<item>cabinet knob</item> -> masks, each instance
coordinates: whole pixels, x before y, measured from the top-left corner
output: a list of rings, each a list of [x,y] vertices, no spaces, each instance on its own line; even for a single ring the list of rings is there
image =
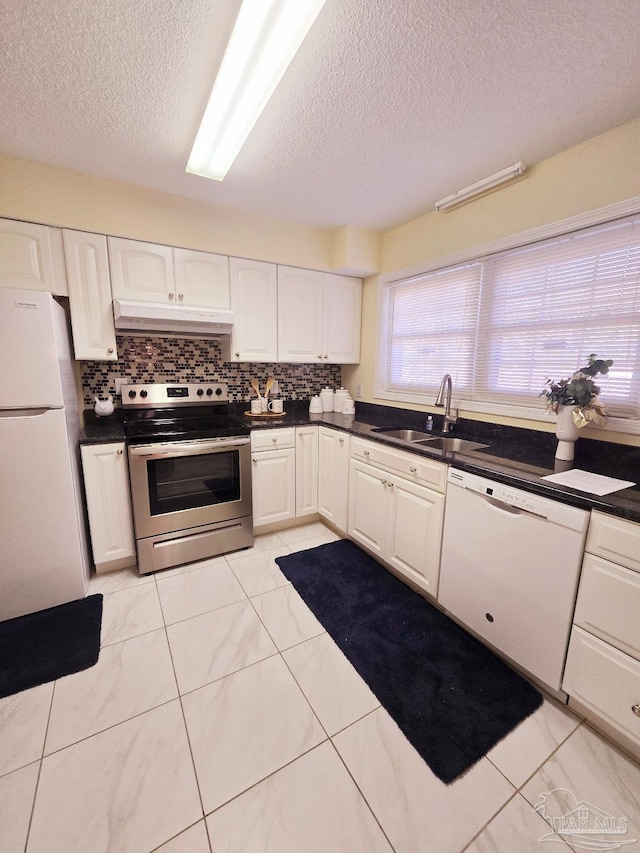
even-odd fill
[[[119,449],[116,451],[117,455],[121,455],[123,454],[123,450],[121,449]]]
[[[112,347],[109,347],[107,351],[109,355],[110,354],[113,354],[114,350]]]
[[[344,437],[340,437],[339,439],[339,443],[342,444],[344,443]]]
[[[385,479],[381,479],[381,483],[382,485],[386,485],[387,484],[387,480]]]
[[[240,354],[239,352],[235,352],[234,355],[234,357],[239,358]]]
[[[389,481],[387,484],[388,487],[391,488],[392,488],[394,484],[392,483],[394,482]]]
[[[169,300],[173,300],[174,299],[174,295],[173,293],[169,293],[168,296]]]
[[[322,354],[319,354],[318,357],[320,359],[322,359],[323,355],[322,357]]]
[[[364,449],[363,454],[368,457],[370,455],[370,451],[369,450],[365,450]]]
[[[631,708],[631,709],[636,716],[640,717],[640,704],[634,704]]]
[[[275,437],[272,438],[272,443],[276,443],[277,442],[277,438]]]
[[[415,466],[411,466],[409,470],[410,470],[411,473],[416,473],[417,469]]]
[[[184,294],[180,293],[179,292],[178,297],[179,301],[182,301],[184,298]]]
[[[324,357],[326,359],[328,359],[328,354],[325,354]]]

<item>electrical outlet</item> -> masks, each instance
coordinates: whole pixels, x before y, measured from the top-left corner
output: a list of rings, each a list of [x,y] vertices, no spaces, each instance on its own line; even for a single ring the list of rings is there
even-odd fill
[[[363,386],[360,382],[356,386],[356,394],[358,398],[362,398],[363,394]]]
[[[271,391],[272,395],[277,395],[279,392],[279,380],[275,379],[272,386]]]
[[[116,377],[114,381],[115,385],[115,390],[117,395],[121,394],[121,386],[124,384],[128,384],[131,380],[127,377]]]

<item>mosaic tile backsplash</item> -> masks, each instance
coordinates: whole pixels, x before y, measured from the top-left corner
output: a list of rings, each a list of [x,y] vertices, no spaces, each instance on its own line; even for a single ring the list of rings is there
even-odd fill
[[[243,363],[225,362],[220,339],[193,339],[119,335],[117,339],[118,362],[83,362],[81,369],[84,408],[93,408],[95,396],[104,398],[111,394],[118,405],[119,399],[115,392],[115,377],[125,377],[131,383],[160,382],[194,383],[207,380],[228,383],[230,401],[237,402],[248,401],[254,394],[249,383],[250,377],[257,378],[262,389],[269,374],[279,381],[279,396],[286,400],[308,399],[326,386],[334,388],[340,385],[341,365]]]

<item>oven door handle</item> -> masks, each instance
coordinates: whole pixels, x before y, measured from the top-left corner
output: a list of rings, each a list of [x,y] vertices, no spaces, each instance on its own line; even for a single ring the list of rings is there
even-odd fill
[[[230,448],[250,444],[250,437],[242,437],[240,438],[224,438],[208,441],[158,443],[151,445],[141,445],[129,447],[129,457],[152,458],[163,458],[192,455],[199,455],[218,451],[222,452]]]

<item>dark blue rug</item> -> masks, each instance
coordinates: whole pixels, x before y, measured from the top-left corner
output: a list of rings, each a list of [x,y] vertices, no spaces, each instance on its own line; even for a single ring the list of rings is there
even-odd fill
[[[454,781],[543,703],[540,692],[473,637],[348,540],[342,540],[275,559],[280,568],[437,777],[447,784]]]
[[[91,667],[97,662],[99,656],[103,598],[100,593],[83,599],[67,603],[31,614],[0,622],[0,697],[5,697],[24,690]]]

